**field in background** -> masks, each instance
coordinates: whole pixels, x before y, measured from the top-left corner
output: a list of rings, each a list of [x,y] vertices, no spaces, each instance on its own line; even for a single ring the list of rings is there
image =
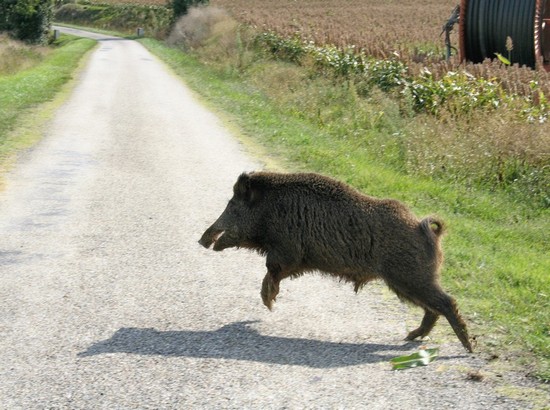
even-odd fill
[[[298,35],[303,38],[321,44],[332,44],[338,46],[354,45],[373,55],[384,57],[396,52],[422,59],[434,54],[443,53],[444,45],[441,29],[458,0],[428,0],[421,3],[411,0],[372,0],[360,2],[351,1],[339,2],[328,0],[278,0],[210,0],[210,6],[223,8],[232,14],[238,21],[252,25],[261,30],[272,30],[284,36]],[[163,6],[168,4],[170,0],[88,0],[92,4],[101,4],[122,5],[129,4]]]
[[[262,30],[272,30],[284,36],[292,36],[296,35],[319,44],[331,44],[342,47],[353,45],[364,50],[367,54],[385,58],[396,52],[403,57],[408,56],[415,59],[423,59],[434,54],[443,54],[444,38],[440,35],[442,27],[459,1],[455,0],[428,0],[420,2],[412,0],[377,0],[361,1],[305,0],[301,1],[287,0],[274,1],[268,0],[211,0],[210,4],[227,10],[238,20],[255,26]]]
[[[284,37],[296,37],[322,45],[327,44],[343,48],[351,46],[377,58],[396,58],[408,65],[409,70],[415,75],[421,75],[427,65],[431,74],[438,78],[443,76],[449,71],[465,67],[460,64],[455,50],[450,61],[445,60],[446,50],[442,28],[449,18],[454,7],[459,4],[460,0],[427,0],[420,2],[412,0],[371,0],[359,2],[350,1],[342,2],[330,0],[281,0],[276,2],[268,0],[211,0],[210,5],[227,10],[237,20],[253,26],[262,31],[272,31]],[[550,97],[550,74],[514,67],[507,67],[499,63],[470,65],[466,69],[473,75],[489,79],[499,78],[505,89],[527,95],[531,92],[528,84],[533,80],[547,83],[541,86],[546,95]],[[451,32],[451,44],[458,49],[458,23]]]
[[[427,65],[432,75],[440,79],[450,70],[457,70],[461,66],[455,51],[450,61],[444,59],[446,51],[442,28],[449,18],[454,7],[459,4],[460,0],[426,0],[422,2],[411,0],[371,0],[358,2],[352,1],[339,2],[332,0],[210,0],[209,4],[227,11],[239,22],[255,27],[259,31],[271,31],[282,37],[294,37],[320,45],[331,45],[341,48],[352,47],[376,58],[397,58],[406,64],[413,75],[421,75]],[[467,68],[472,75],[489,79],[498,78],[505,89],[527,95],[531,94],[530,81],[538,81],[545,94],[550,96],[550,74],[495,64],[478,64]],[[91,4],[166,6],[170,0],[87,0]],[[458,49],[457,24],[451,34],[451,44]]]

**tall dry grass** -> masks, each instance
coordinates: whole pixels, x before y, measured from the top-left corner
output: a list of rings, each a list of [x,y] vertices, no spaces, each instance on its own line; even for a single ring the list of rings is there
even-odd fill
[[[39,46],[30,46],[9,38],[6,34],[0,34],[0,75],[9,75],[32,67],[42,60],[50,51],[47,47]]]
[[[468,186],[479,186],[491,189],[499,188],[525,200],[532,200],[535,207],[550,208],[550,191],[547,184],[550,179],[550,126],[519,121],[513,109],[504,109],[490,115],[482,110],[471,114],[467,120],[445,117],[441,118],[425,115],[415,118],[406,128],[405,148],[406,154],[405,168],[409,173],[437,178],[450,179]]]
[[[199,6],[191,8],[187,15],[182,16],[173,27],[167,41],[170,45],[175,45],[187,51],[193,51],[206,61],[223,65],[227,69],[241,71],[251,63],[254,53],[251,46],[255,37],[250,29],[241,25],[229,15],[227,11],[219,8]]]
[[[168,38],[168,43],[174,45],[180,46],[186,49],[193,49],[204,44],[207,40],[211,42],[215,38],[225,30],[229,33],[233,33],[237,26],[237,22],[229,17],[228,13],[224,10],[213,7],[195,7],[190,9],[188,13],[179,19],[174,26]],[[235,38],[233,34],[225,37]]]

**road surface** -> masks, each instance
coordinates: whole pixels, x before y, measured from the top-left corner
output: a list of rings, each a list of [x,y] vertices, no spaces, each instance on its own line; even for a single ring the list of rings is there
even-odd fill
[[[264,308],[258,291],[265,271],[263,257],[244,251],[211,252],[202,248],[196,240],[223,209],[239,172],[263,168],[261,161],[250,157],[213,113],[204,108],[180,80],[136,41],[79,32],[99,41],[79,79],[73,93],[51,121],[40,144],[22,156],[6,179],[6,187],[0,196],[0,409],[135,409],[240,408],[497,409],[527,408],[527,404],[504,396],[495,376],[479,382],[468,380],[468,371],[484,371],[486,363],[475,355],[466,354],[444,320],[436,326],[433,343],[441,348],[441,358],[428,367],[393,373],[388,362],[393,357],[415,351],[419,345],[401,340],[421,319],[421,312],[404,306],[382,286],[374,285],[355,296],[350,286],[312,275],[284,283],[273,313]]]

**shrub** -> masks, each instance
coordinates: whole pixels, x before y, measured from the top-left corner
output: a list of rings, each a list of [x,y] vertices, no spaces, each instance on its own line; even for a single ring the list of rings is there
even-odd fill
[[[179,18],[173,28],[168,40],[169,43],[181,47],[186,50],[195,48],[204,44],[207,39],[211,36],[215,26],[230,19],[227,13],[221,9],[211,7],[207,8],[200,8],[196,7],[189,10],[187,14]]]
[[[249,29],[240,25],[223,10],[213,7],[194,7],[189,9],[188,14],[181,17],[174,26],[168,40],[170,44],[175,45],[187,51],[193,50],[211,62],[220,63],[225,71],[230,72],[235,70],[242,71],[249,66],[253,57],[251,46],[253,39]]]
[[[0,13],[3,17],[0,21],[0,30],[9,32],[16,38],[31,43],[42,43],[46,42],[51,23],[53,12],[53,0],[4,0],[2,5],[0,5]]]

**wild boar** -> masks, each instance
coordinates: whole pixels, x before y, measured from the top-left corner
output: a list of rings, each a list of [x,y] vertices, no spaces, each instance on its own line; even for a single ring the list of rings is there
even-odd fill
[[[465,323],[459,313],[454,299],[443,291],[439,283],[439,271],[443,260],[440,239],[445,229],[442,221],[433,216],[420,220],[403,204],[397,200],[372,198],[341,182],[321,175],[310,173],[287,174],[264,172],[241,173],[233,188],[234,194],[220,217],[204,233],[198,242],[208,249],[213,243],[213,250],[218,251],[232,247],[253,249],[266,257],[267,273],[262,283],[261,296],[264,304],[270,309],[277,296],[281,280],[316,271],[353,283],[356,292],[373,279],[382,279],[401,299],[422,307],[425,313],[420,326],[408,334],[406,339],[411,340],[428,335],[440,315],[446,317],[465,349],[472,353],[472,347]]]

